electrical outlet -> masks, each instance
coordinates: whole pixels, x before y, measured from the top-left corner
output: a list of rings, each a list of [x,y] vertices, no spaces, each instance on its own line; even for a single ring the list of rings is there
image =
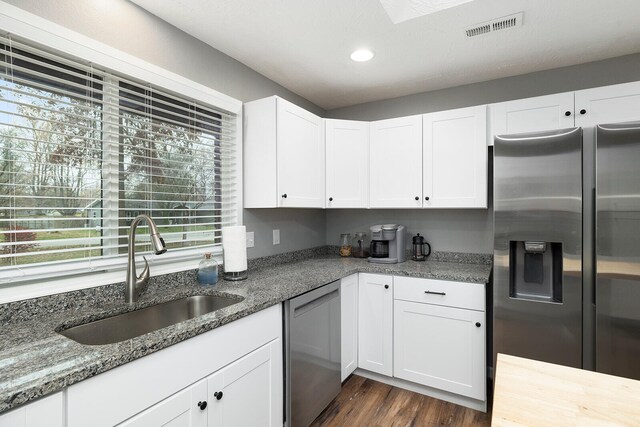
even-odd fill
[[[247,248],[251,248],[255,246],[255,243],[254,232],[247,232],[246,235],[246,246]]]
[[[277,245],[280,244],[280,230],[278,229],[274,229],[273,232],[273,245]]]

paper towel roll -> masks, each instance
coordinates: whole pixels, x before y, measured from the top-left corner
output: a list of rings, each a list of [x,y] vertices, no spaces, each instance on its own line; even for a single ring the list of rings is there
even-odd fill
[[[246,226],[228,226],[222,228],[222,240],[223,252],[224,272],[241,272],[247,270],[246,232]]]

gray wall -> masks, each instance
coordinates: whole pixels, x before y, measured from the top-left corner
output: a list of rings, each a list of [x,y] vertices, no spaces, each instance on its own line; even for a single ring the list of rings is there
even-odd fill
[[[429,92],[351,106],[327,111],[326,117],[359,120],[375,120],[465,107],[582,89],[640,80],[640,53],[590,63],[521,75]]]
[[[102,0],[98,1],[80,0],[6,0],[6,2],[159,66],[245,102],[277,94],[319,115],[323,116],[325,111],[230,57],[181,31],[126,0]],[[244,210],[244,222],[249,231],[255,231],[256,246],[248,251],[249,258],[316,246],[325,244],[325,213],[321,210]],[[272,231],[275,227],[281,231],[281,245],[272,246]]]

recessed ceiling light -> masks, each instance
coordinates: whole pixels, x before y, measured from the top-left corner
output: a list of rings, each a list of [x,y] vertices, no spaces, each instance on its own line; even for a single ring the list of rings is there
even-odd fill
[[[361,49],[354,51],[350,56],[350,57],[353,61],[360,62],[364,62],[368,61],[374,57],[374,53],[370,50],[366,49]]]

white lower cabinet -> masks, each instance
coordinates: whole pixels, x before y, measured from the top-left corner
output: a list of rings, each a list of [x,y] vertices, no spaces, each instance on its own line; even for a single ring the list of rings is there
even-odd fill
[[[63,392],[57,392],[57,393],[47,396],[0,415],[0,427],[62,427],[65,425],[64,420],[64,405]]]
[[[396,300],[394,304],[394,377],[403,379],[438,389],[484,401],[486,392],[485,343],[485,312]]]
[[[358,367],[362,375],[397,386],[480,410],[486,410],[486,301],[485,286],[480,284],[418,278],[360,273],[358,279]],[[343,367],[346,360],[343,356]]]
[[[367,370],[384,375],[391,376],[393,367],[392,363],[393,351],[393,277],[389,276],[360,273],[358,282],[358,367]]]
[[[357,368],[358,362],[358,274],[354,274],[341,279],[341,285],[340,289],[341,297],[341,380],[344,381]]]
[[[126,364],[68,387],[66,391],[67,427],[136,426],[283,426],[283,382],[282,307],[276,305]],[[223,392],[219,401],[214,392]]]
[[[282,344],[279,339],[245,356],[206,378],[173,395],[121,424],[122,427],[145,427],[149,426],[186,427],[264,426],[268,427],[281,425],[283,401],[280,394],[276,392],[282,382],[278,374],[282,372],[277,366],[282,360],[275,354],[282,351]]]
[[[226,367],[211,376],[207,379],[208,397],[208,427],[256,426],[282,426],[282,414],[283,402],[281,394],[272,392],[282,384],[281,366],[277,366],[274,354],[282,351],[282,344],[279,340],[259,349]]]
[[[207,384],[204,379],[155,405],[147,410],[120,424],[123,427],[146,427],[150,426],[167,427],[207,427]]]

